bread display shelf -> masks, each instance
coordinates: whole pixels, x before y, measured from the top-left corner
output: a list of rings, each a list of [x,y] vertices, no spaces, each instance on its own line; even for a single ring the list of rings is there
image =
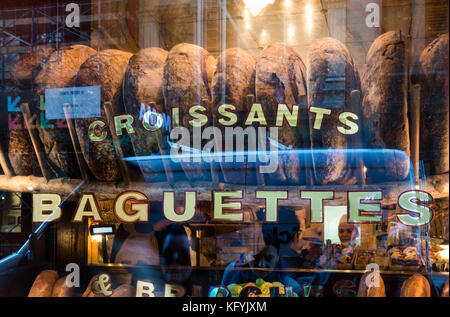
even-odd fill
[[[65,196],[72,192],[78,187],[78,192],[93,192],[98,199],[113,199],[122,192],[130,190],[139,191],[145,194],[150,201],[162,201],[164,191],[175,191],[177,199],[184,199],[184,191],[196,191],[198,201],[211,201],[211,190],[231,191],[236,190],[243,190],[243,198],[243,205],[262,205],[265,201],[255,198],[255,190],[280,190],[281,186],[250,186],[219,183],[217,187],[212,186],[210,182],[197,183],[178,182],[171,186],[167,183],[133,183],[129,184],[121,183],[95,182],[85,182],[81,180],[69,179],[55,179],[47,180],[43,177],[27,176],[18,176],[10,177],[6,175],[0,175],[0,190],[5,191],[31,193],[54,193]],[[355,185],[287,186],[282,186],[283,190],[289,190],[288,200],[280,200],[278,204],[289,206],[307,206],[310,201],[300,199],[299,190],[333,190],[335,194],[335,199],[329,203],[338,205],[347,203],[347,192],[352,191],[383,191],[383,205],[389,205],[396,204],[399,195],[406,191],[414,190],[415,186],[410,183],[394,182],[373,185],[359,186]],[[425,180],[420,180],[419,189],[428,192],[434,199],[449,198],[449,173],[429,177]]]
[[[135,270],[152,268],[158,269],[158,266],[146,266],[138,265],[138,266],[127,264],[93,264],[88,267],[110,272],[125,273],[131,270]],[[341,269],[314,269],[292,268],[283,268],[282,271],[288,273],[318,273],[316,272],[324,273],[353,274],[351,275],[359,274],[363,274],[367,271],[363,270],[347,269],[349,270]],[[403,271],[398,271],[380,270],[380,275],[396,275],[407,276],[412,275],[417,272],[405,270]],[[422,272],[421,274],[432,277],[448,277],[449,273],[447,272]],[[225,270],[227,266],[218,266],[216,267],[195,267],[195,270],[202,271],[221,270]],[[233,269],[243,271],[248,270],[252,270],[249,268],[245,268],[235,268]],[[257,269],[262,271],[267,270],[261,268]],[[274,271],[278,271],[280,269],[274,269]]]

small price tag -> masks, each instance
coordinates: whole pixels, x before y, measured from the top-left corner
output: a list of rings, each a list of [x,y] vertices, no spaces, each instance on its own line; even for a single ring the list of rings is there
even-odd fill
[[[45,90],[45,120],[65,119],[64,106],[68,109],[69,117],[73,119],[101,117],[100,104],[100,86],[87,86],[85,87],[55,88]]]

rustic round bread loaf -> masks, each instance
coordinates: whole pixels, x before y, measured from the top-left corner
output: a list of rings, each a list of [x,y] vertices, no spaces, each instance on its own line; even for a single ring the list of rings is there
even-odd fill
[[[142,120],[141,108],[144,106],[145,110],[153,103],[153,107],[160,114],[164,113],[163,78],[163,73],[164,65],[168,52],[160,48],[147,48],[141,50],[136,54],[131,57],[124,77],[123,92],[124,104],[126,113],[132,115],[135,123]],[[168,146],[165,141],[163,129],[162,128],[157,132],[145,130],[141,124],[135,124],[135,134],[130,135],[131,140],[136,156],[143,156],[160,153],[160,145],[167,149]],[[152,168],[142,163],[140,166],[146,181],[162,181],[162,175],[152,174]]]
[[[212,104],[215,113],[220,106],[225,104],[234,105],[237,118],[237,123],[229,128],[239,127],[246,128],[242,125],[248,112],[247,95],[255,95],[255,68],[256,64],[255,60],[246,50],[239,48],[229,48],[220,54],[217,60],[214,76],[212,82]],[[242,183],[248,181],[244,175],[247,171],[237,168],[235,164],[222,161],[221,166],[222,171],[225,182],[232,183]],[[221,130],[223,139],[225,138],[225,127],[219,123],[217,117],[214,121],[214,125]],[[225,142],[222,143],[222,149],[225,150]],[[245,162],[241,165],[245,168]]]
[[[33,86],[33,80],[42,67],[54,51],[53,47],[45,47],[41,46],[34,49],[32,52],[28,52],[17,55],[12,63],[12,68],[10,73],[12,82],[15,86],[25,89],[31,89]]]
[[[58,272],[51,270],[45,270],[40,272],[36,278],[28,295],[28,297],[51,297],[54,285],[58,278]]]
[[[164,70],[163,90],[165,102],[166,113],[171,115],[173,108],[179,108],[180,114],[180,125],[192,132],[193,128],[189,123],[192,119],[189,113],[189,109],[193,106],[204,104],[208,114],[211,114],[211,82],[213,77],[215,65],[215,59],[204,49],[198,46],[191,44],[183,43],[177,45],[170,50],[165,63]],[[183,161],[181,165],[188,179],[210,181],[210,174],[205,172],[205,170],[209,164]],[[208,124],[211,125],[211,117]],[[206,104],[202,103],[206,100]]]
[[[371,272],[368,272],[364,273],[360,280],[357,296],[358,297],[386,297],[386,294],[384,281],[380,273],[379,278],[379,285],[378,287],[374,286],[367,286],[366,279],[370,273]]]
[[[362,109],[365,142],[368,147],[392,149],[403,151],[409,156],[410,152],[409,124],[407,115],[408,57],[406,40],[405,35],[398,31],[390,31],[379,36],[373,43],[368,52],[362,78],[362,90],[363,94]],[[409,160],[397,160],[393,162],[383,162],[381,157],[379,165],[383,168],[383,175],[377,175],[369,170],[367,177],[385,177],[384,181],[402,180],[409,174]]]
[[[39,95],[45,96],[45,90],[49,88],[64,88],[73,86],[73,81],[75,76],[79,70],[81,65],[85,62],[88,57],[96,53],[95,49],[82,45],[74,45],[62,50],[54,51],[47,59],[34,79],[34,83],[37,95],[33,102],[30,105],[30,110],[32,114],[40,115],[40,108]],[[38,121],[37,128],[40,140],[42,144],[48,160],[48,167],[56,177],[64,177],[79,178],[80,174],[69,132],[67,127],[58,127],[54,119],[49,121],[50,128],[44,128]]]
[[[307,77],[306,67],[300,55],[291,47],[283,43],[279,42],[266,46],[257,62],[256,69],[256,81],[255,86],[257,103],[261,104],[267,118],[269,126],[275,127],[277,110],[279,104],[286,104],[291,111],[293,106],[297,104],[297,97],[301,95],[306,96],[307,90],[306,75]],[[300,165],[299,157],[295,154],[289,155],[278,155],[278,169],[272,174],[266,174],[266,183],[283,183],[300,184],[300,173],[299,169]],[[283,126],[278,129],[278,138],[277,142],[284,146],[281,150],[287,149],[284,147],[301,148],[305,147],[299,128],[289,126],[285,121]]]
[[[427,279],[423,275],[416,273],[405,281],[402,286],[401,291],[401,297],[431,297],[430,285]]]
[[[337,131],[339,113],[346,111],[351,111],[350,94],[353,90],[361,90],[359,76],[349,51],[340,41],[332,38],[321,38],[313,43],[309,50],[307,59],[308,103],[310,107],[326,108],[331,109],[331,115],[324,116],[320,130],[312,129],[316,115],[310,112],[310,131],[311,145],[313,149],[318,148],[350,148],[349,138]],[[348,163],[345,153],[334,153],[330,151],[330,155],[322,155],[321,159],[313,154],[315,180],[317,184],[332,184],[344,182],[349,173],[346,169]]]
[[[414,83],[420,84],[421,88],[420,92],[421,96],[420,145],[420,158],[425,164],[429,164],[431,175],[447,173],[449,170],[449,35],[445,34],[434,40],[425,48],[420,57],[418,64],[413,73],[412,79]]]
[[[107,121],[103,105],[107,102],[111,103],[112,116],[124,113],[122,95],[122,89],[123,79],[128,62],[132,55],[131,53],[121,51],[112,49],[108,49],[92,55],[82,64],[80,69],[76,76],[75,83],[76,86],[101,86],[101,120]],[[92,173],[98,180],[105,181],[117,181],[121,178],[119,166],[115,149],[107,127],[108,136],[104,141],[96,142],[91,142],[88,136],[88,129],[91,123],[100,118],[85,118],[75,120],[75,125],[79,142],[85,159]],[[121,137],[121,142],[124,152],[128,153],[132,152],[131,146],[127,137]]]
[[[185,43],[177,45],[170,50],[165,63],[164,70],[163,90],[166,107],[166,111],[170,114],[172,108],[180,107],[180,124],[185,127],[190,127],[189,121],[191,120],[187,111],[193,106],[201,104],[203,99],[211,101],[211,81],[213,77],[215,59],[204,49],[196,45]],[[212,110],[209,104],[208,111]]]
[[[53,287],[52,293],[51,297],[75,297],[74,288],[70,287],[67,286],[66,281],[67,275],[63,277],[59,278],[56,282]]]

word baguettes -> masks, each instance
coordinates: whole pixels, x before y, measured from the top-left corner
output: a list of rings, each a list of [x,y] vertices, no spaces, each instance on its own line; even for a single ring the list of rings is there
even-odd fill
[[[382,191],[348,191],[347,215],[349,223],[381,223],[383,219],[381,211]],[[423,191],[413,190],[402,193],[398,199],[399,208],[403,211],[396,215],[401,223],[411,226],[420,226],[428,224],[432,218],[432,213],[428,205],[433,199],[431,195]],[[125,191],[117,196],[114,202],[113,211],[118,220],[124,223],[149,222],[149,205],[148,198],[143,193],[136,191]],[[241,202],[244,192],[240,190],[236,191],[213,191],[212,195],[213,221],[222,221],[243,222],[243,216]],[[184,210],[182,214],[175,212],[175,193],[171,191],[163,192],[163,208],[164,215],[169,221],[178,222],[187,222],[195,216],[197,201],[197,191],[186,191],[184,195]],[[57,194],[33,194],[33,222],[51,222],[59,220],[61,216],[61,210],[59,206],[62,198]],[[91,218],[97,222],[103,222],[103,220],[97,200],[93,193],[85,193],[80,196],[76,210],[72,219],[73,222],[81,222],[86,218]],[[302,191],[299,192],[301,199],[309,200],[311,213],[311,223],[322,223],[324,211],[323,206],[325,201],[334,199],[334,191]],[[265,202],[266,216],[265,222],[278,222],[278,201],[288,199],[288,191],[284,190],[275,191],[265,190],[257,190],[255,194],[257,199]],[[125,208],[126,204],[130,208]]]

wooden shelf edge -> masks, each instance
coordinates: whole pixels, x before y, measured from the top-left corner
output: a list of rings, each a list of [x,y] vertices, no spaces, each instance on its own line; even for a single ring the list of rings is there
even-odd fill
[[[293,206],[307,206],[310,202],[300,199],[299,190],[333,190],[335,194],[335,200],[330,202],[330,206],[347,202],[347,191],[366,191],[383,190],[383,206],[397,203],[398,196],[403,192],[415,189],[415,185],[401,182],[362,186],[349,186],[345,185],[325,186],[250,186],[227,184],[222,183],[213,188],[211,183],[199,183],[192,185],[185,183],[176,183],[173,187],[166,183],[133,183],[128,185],[124,183],[91,182],[83,185],[78,191],[83,192],[89,192],[94,193],[98,199],[113,199],[119,194],[125,191],[134,190],[142,192],[152,201],[162,201],[164,191],[176,191],[176,199],[183,199],[184,191],[196,191],[198,201],[211,201],[211,190],[244,190],[243,205],[262,205],[265,201],[255,198],[255,190],[289,190],[289,200],[279,200],[280,205]],[[70,193],[84,181],[71,179],[55,179],[47,180],[43,177],[27,176],[14,176],[0,175],[0,190],[5,191],[31,193],[54,193],[64,196]],[[435,199],[445,198],[449,196],[449,173],[429,177],[425,180],[421,180],[419,189],[428,192]]]

